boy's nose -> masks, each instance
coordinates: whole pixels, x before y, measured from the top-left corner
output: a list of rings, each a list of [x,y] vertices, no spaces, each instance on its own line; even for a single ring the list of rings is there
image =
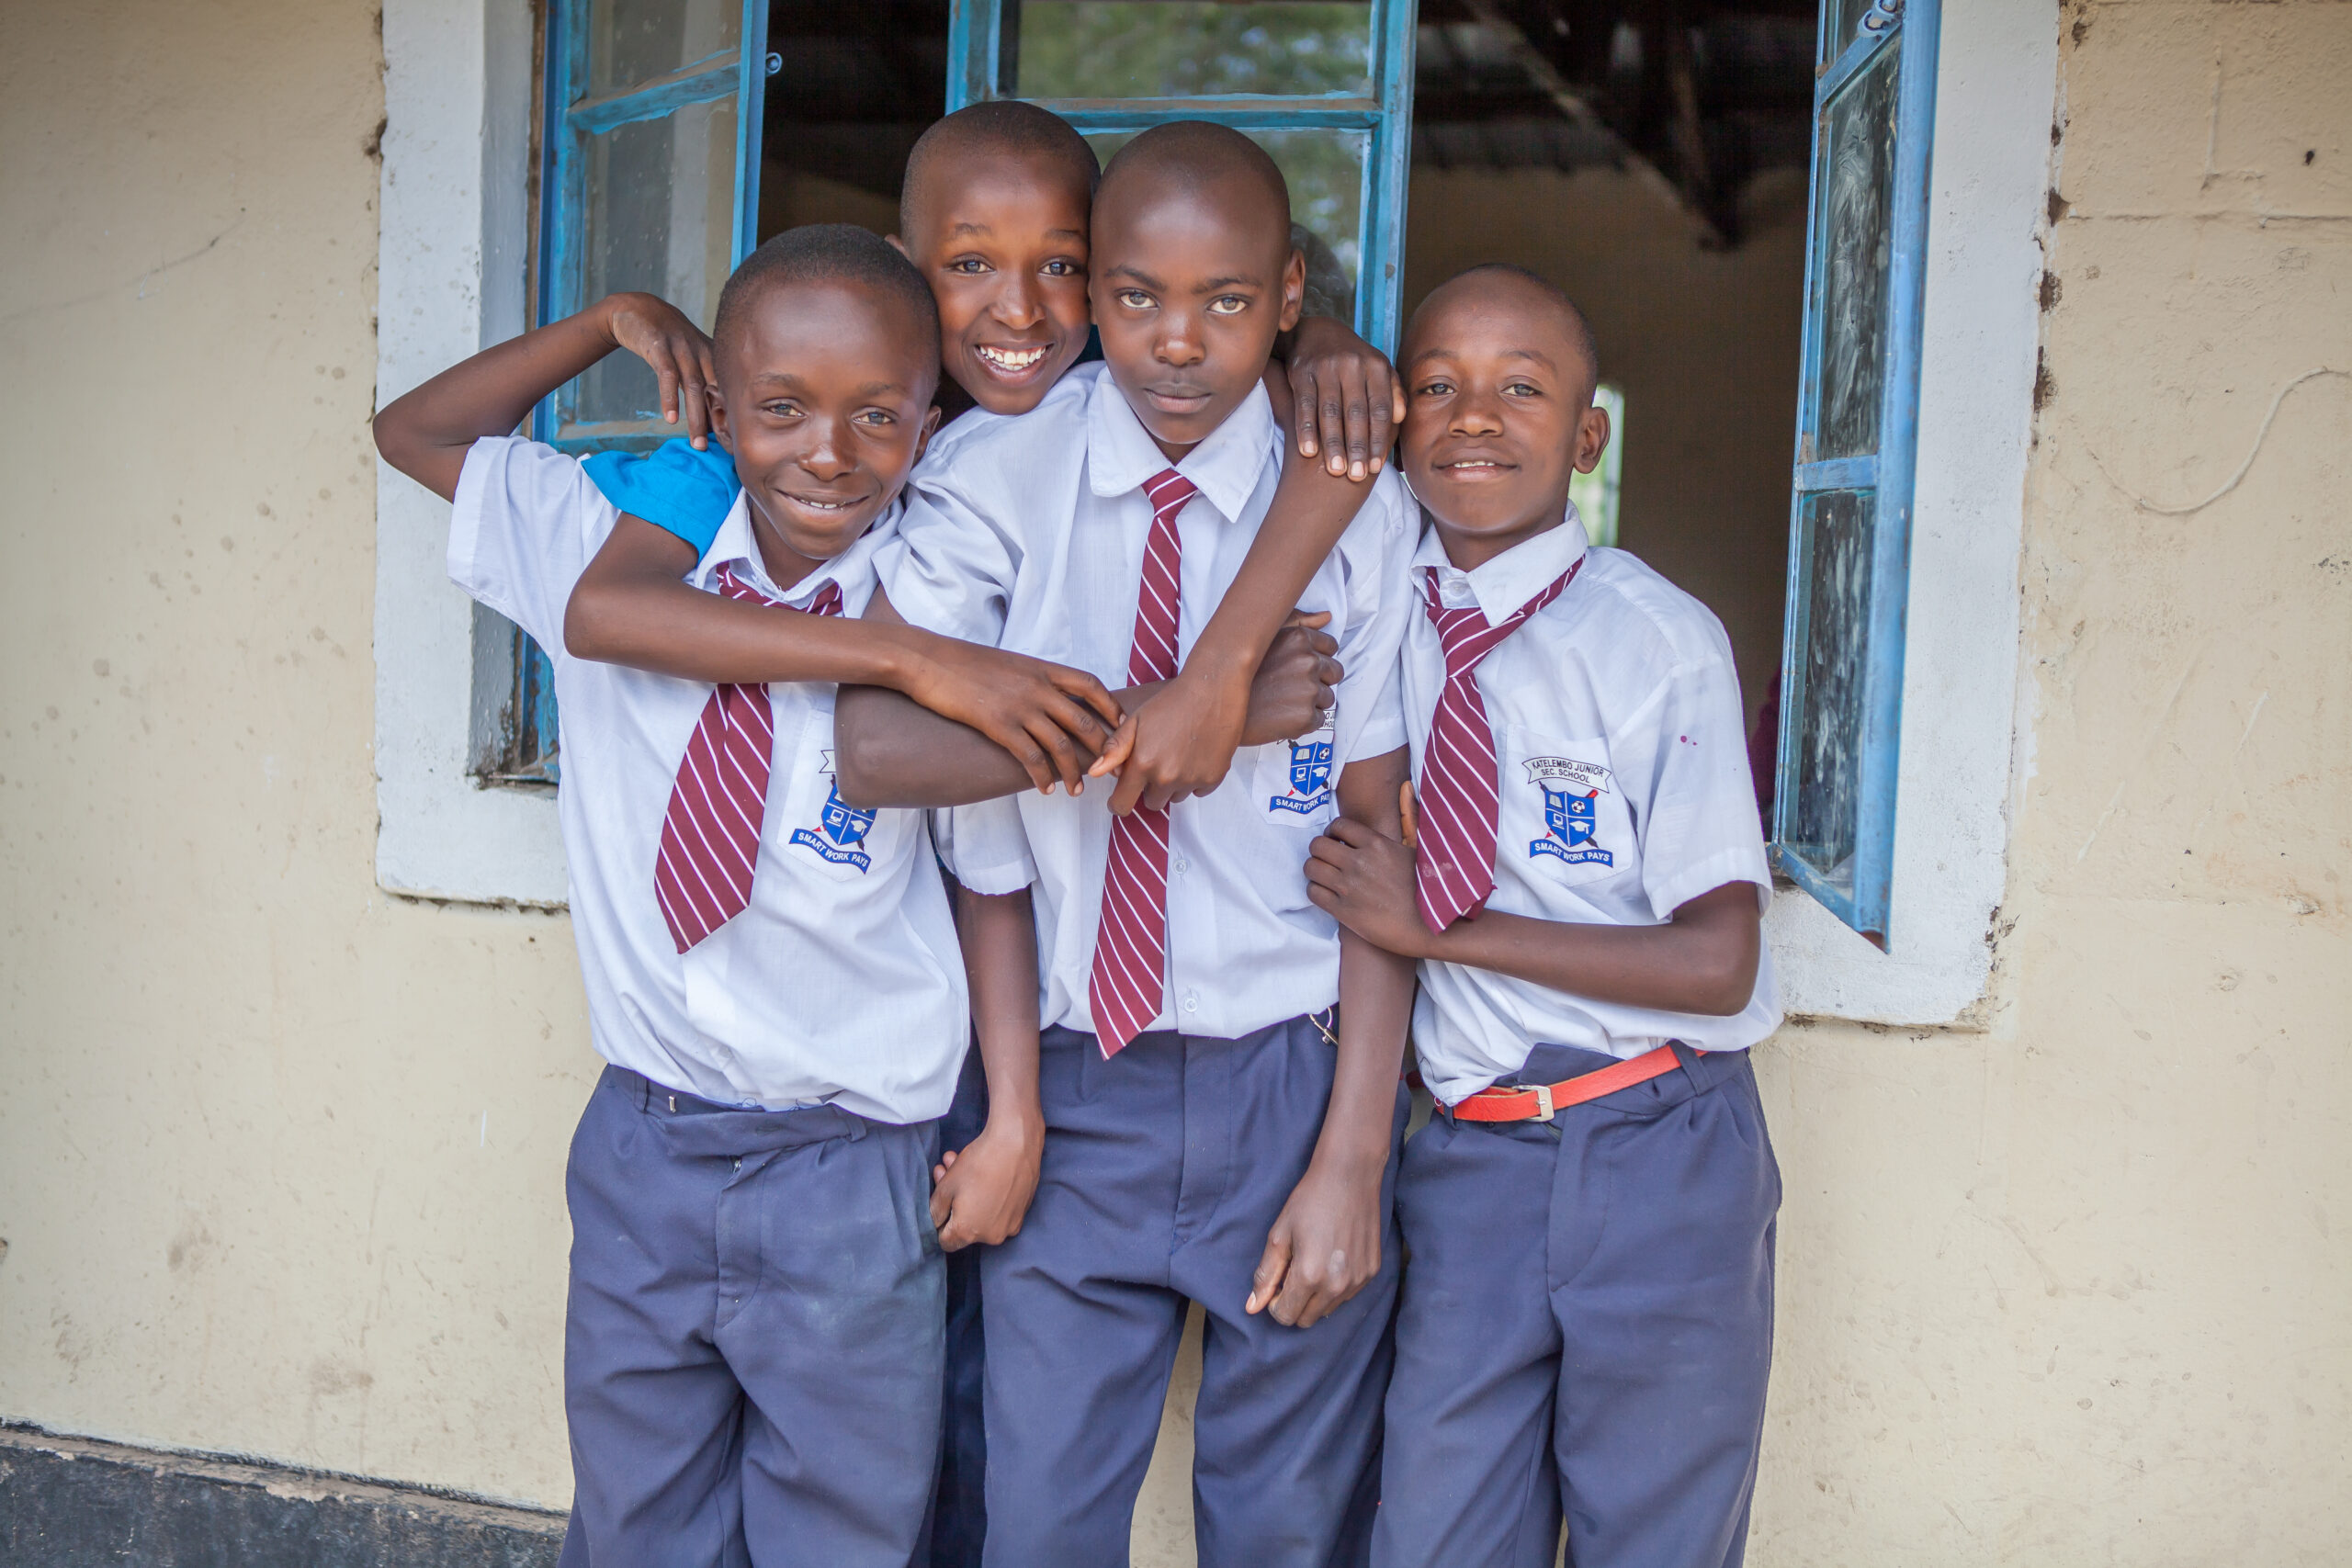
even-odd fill
[[[1160,362],[1176,367],[1187,367],[1200,363],[1205,356],[1204,342],[1194,322],[1170,312],[1155,344],[1155,355]]]
[[[1475,396],[1466,396],[1456,402],[1449,426],[1453,433],[1464,434],[1498,434],[1502,427],[1500,410],[1492,400]]]
[[[1043,320],[1046,313],[1040,292],[1033,276],[1018,273],[1008,275],[1005,285],[1000,289],[992,305],[992,312],[1004,325],[1018,330],[1025,330]]]
[[[856,465],[850,453],[849,433],[843,421],[812,420],[808,429],[808,445],[797,459],[799,465],[813,477],[822,480],[831,480],[851,470]]]

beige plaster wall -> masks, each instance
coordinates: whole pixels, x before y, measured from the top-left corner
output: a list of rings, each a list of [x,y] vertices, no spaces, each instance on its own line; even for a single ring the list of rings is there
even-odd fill
[[[395,901],[374,886],[372,403],[380,45],[368,0],[96,0],[0,8],[0,1416],[132,1441],[230,1450],[522,1498],[562,1500],[569,1485],[559,1396],[565,1143],[592,1070],[572,945],[563,919]]]
[[[113,3],[0,11],[0,1416],[147,1443],[230,1450],[560,1505],[567,1492],[558,1383],[564,1141],[593,1068],[563,919],[396,901],[372,885],[370,373],[378,41],[368,6],[228,0],[196,7]],[[2352,982],[2344,874],[2351,835],[2352,381],[2322,376],[2289,392],[2236,489],[2186,517],[2134,508],[2199,500],[2240,468],[2279,389],[2312,367],[2352,367],[2352,6],[2127,0],[2063,13],[2065,127],[2024,574],[2018,702],[2015,839],[1986,1028],[1973,1033],[1794,1024],[1758,1055],[1785,1173],[1781,1352],[1751,1562],[2335,1563],[2351,1554],[2352,1344],[2346,1324]],[[1144,1512],[1148,1562],[1182,1562],[1181,1469],[1162,1466]]]
[[[1759,1058],[1785,1179],[1779,1353],[1753,1563],[2339,1564],[2351,1559],[2352,1246],[2352,958],[2345,886],[2352,814],[2352,379],[2324,376],[2295,388],[2254,450],[2278,390],[2316,365],[2352,370],[2352,6],[2309,0],[2258,6],[2131,0],[2064,10],[2059,160],[2041,407],[2027,502],[2014,830],[1989,1027],[1980,1034],[1792,1026]],[[2138,509],[2201,500],[2255,451],[2230,493],[2187,516]]]

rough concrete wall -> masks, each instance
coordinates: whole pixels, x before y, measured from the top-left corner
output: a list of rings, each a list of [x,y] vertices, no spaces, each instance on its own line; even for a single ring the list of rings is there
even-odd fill
[[[2296,384],[2261,434],[2278,394],[2315,366],[2352,370],[2352,6],[2311,0],[2256,6],[2129,0],[2063,11],[2062,116],[2037,440],[2027,503],[2014,835],[1988,1032],[1919,1035],[1822,1025],[1788,1029],[1759,1059],[1785,1177],[1779,1359],[1751,1562],[1768,1567],[1830,1563],[2339,1564],[2352,1557],[2352,1494],[2342,1478],[2352,1426],[2351,1257],[2334,1231],[2352,1206],[2352,957],[2344,881],[2352,819],[2352,379],[2330,375]],[[2211,505],[2177,516],[2143,508],[2201,501],[2252,455],[2242,482]]]
[[[0,8],[0,1414],[71,1430],[560,1503],[569,1493],[559,1394],[565,1143],[592,1070],[569,926],[558,919],[397,902],[374,887],[372,370],[380,46],[368,0],[96,1]]]

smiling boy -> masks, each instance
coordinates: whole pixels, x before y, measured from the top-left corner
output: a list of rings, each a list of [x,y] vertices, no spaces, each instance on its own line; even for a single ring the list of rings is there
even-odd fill
[[[982,1258],[988,1315],[988,1562],[1009,1568],[1122,1564],[1188,1301],[1206,1312],[1203,1384],[1194,1421],[1196,1536],[1203,1563],[1322,1567],[1334,1553],[1374,1450],[1396,1262],[1385,1188],[1403,1106],[1397,1079],[1409,971],[1311,908],[1301,866],[1313,836],[1342,808],[1393,825],[1404,761],[1401,729],[1385,694],[1404,622],[1412,516],[1393,475],[1381,475],[1299,603],[1329,619],[1345,670],[1331,718],[1293,742],[1244,747],[1221,786],[1165,808],[1114,817],[1100,794],[1017,796],[1042,933],[1040,1098],[1047,1127],[1039,1190],[1023,1230]],[[1170,677],[1261,536],[1285,447],[1259,380],[1277,333],[1295,317],[1302,281],[1281,173],[1256,145],[1231,130],[1188,121],[1142,133],[1112,161],[1093,206],[1091,293],[1106,363],[1076,367],[1023,419],[965,422],[944,434],[912,491],[889,603],[913,623],[1022,650],[1046,649],[1134,692]],[[862,799],[953,801],[1018,787],[1019,773],[981,742],[885,692],[845,694],[842,716],[843,788]]]
[[[942,1266],[930,1203],[939,1130],[975,1019],[995,1088],[1009,1103],[1035,1097],[1034,930],[1024,894],[963,903],[970,981],[923,817],[849,807],[835,789],[831,682],[922,649],[1015,683],[1060,681],[1086,700],[1091,679],[861,621],[905,480],[933,429],[938,337],[928,291],[902,257],[863,231],[835,226],[790,231],[754,252],[729,282],[718,308],[713,413],[745,487],[688,589],[808,624],[798,680],[712,685],[571,658],[558,632],[576,579],[619,518],[572,457],[508,434],[540,398],[619,345],[660,340],[666,306],[622,295],[469,359],[384,408],[375,427],[386,460],[454,502],[448,563],[458,586],[518,624],[552,653],[565,758],[559,800],[594,1043],[607,1062],[571,1144],[566,1192],[573,1228],[564,1381],[577,1486],[562,1562],[906,1565],[918,1543],[936,1465],[942,1381]],[[973,1173],[974,1212],[1018,1214],[1026,1187]],[[1004,881],[1019,869],[967,863],[974,845],[959,834],[950,854],[964,879]]]
[[[1442,285],[1414,314],[1401,357],[1409,394],[1401,466],[1432,523],[1414,563],[1420,604],[1402,657],[1402,692],[1419,782],[1414,842],[1342,821],[1313,847],[1314,901],[1363,938],[1421,962],[1414,1045],[1440,1113],[1407,1145],[1397,1182],[1397,1213],[1412,1259],[1400,1295],[1374,1562],[1380,1568],[1551,1568],[1566,1511],[1569,1560],[1580,1568],[1732,1568],[1741,1560],[1762,1420],[1771,1329],[1773,1228],[1781,1188],[1747,1051],[1780,1020],[1758,919],[1771,888],[1748,781],[1732,650],[1712,614],[1623,551],[1589,547],[1567,489],[1609,440],[1589,330],[1556,288],[1515,268],[1488,265]]]

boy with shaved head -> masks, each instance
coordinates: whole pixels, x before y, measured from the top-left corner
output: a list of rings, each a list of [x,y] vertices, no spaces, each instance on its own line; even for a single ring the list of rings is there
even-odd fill
[[[922,814],[856,809],[835,787],[834,687],[909,655],[964,670],[964,679],[1108,702],[1089,676],[860,619],[899,510],[899,492],[933,428],[938,333],[929,290],[904,257],[862,229],[815,225],[768,241],[729,280],[718,311],[714,413],[744,488],[684,591],[807,624],[794,678],[740,682],[669,678],[571,657],[560,632],[575,581],[620,519],[571,457],[508,434],[540,399],[622,344],[647,354],[691,348],[692,328],[657,299],[624,294],[476,355],[385,407],[375,427],[386,460],[454,502],[448,557],[455,581],[551,652],[564,737],[560,808],[594,1044],[607,1060],[571,1145],[566,1188],[572,1231],[564,1393],[577,1482],[564,1566],[819,1563],[904,1568],[917,1550],[937,1463],[942,1394],[943,1268],[931,1205],[940,1126],[977,1017],[981,1054],[1012,1100],[1035,1071],[1035,932],[1016,863],[972,865],[960,834],[947,847],[952,870],[1003,896],[962,898],[960,938]],[[1001,1174],[975,1209],[1019,1205]]]
[[[1585,320],[1555,288],[1514,267],[1465,272],[1429,296],[1408,327],[1402,467],[1432,523],[1413,564],[1420,606],[1405,644],[1401,685],[1417,773],[1418,838],[1409,842],[1343,821],[1313,847],[1314,901],[1363,939],[1421,962],[1414,1044],[1440,1114],[1406,1146],[1396,1192],[1410,1266],[1401,1291],[1374,1562],[1380,1568],[1550,1568],[1566,1513],[1568,1560],[1579,1568],[1735,1568],[1742,1558],[1765,1401],[1779,1179],[1747,1054],[1781,1019],[1758,921],[1771,887],[1748,778],[1732,650],[1714,616],[1627,553],[1589,547],[1567,486],[1597,462],[1610,436]]]
[[[1379,476],[1297,604],[1328,619],[1342,669],[1332,711],[1306,735],[1250,734],[1222,784],[1192,798],[1114,816],[1101,792],[1017,797],[1041,931],[1040,1100],[1046,1128],[1039,1188],[1023,1228],[982,1258],[987,1313],[988,1562],[1006,1568],[1122,1564],[1189,1300],[1206,1313],[1203,1385],[1194,1420],[1196,1537],[1204,1564],[1324,1566],[1340,1548],[1374,1451],[1396,1253],[1385,1189],[1404,1104],[1397,1084],[1410,967],[1349,936],[1309,901],[1302,867],[1312,839],[1342,810],[1396,829],[1404,738],[1386,689],[1404,624],[1413,514],[1393,475]],[[1125,703],[1171,677],[1260,538],[1286,449],[1260,381],[1272,344],[1295,318],[1303,280],[1281,174],[1257,145],[1231,130],[1189,121],[1143,132],[1113,159],[1092,207],[1090,293],[1105,363],[1073,369],[1023,419],[967,422],[944,434],[916,483],[888,598],[910,623],[1012,649],[1044,651],[1104,677]],[[865,800],[950,805],[1021,787],[1021,770],[984,742],[885,692],[845,697],[841,718],[844,788]]]

